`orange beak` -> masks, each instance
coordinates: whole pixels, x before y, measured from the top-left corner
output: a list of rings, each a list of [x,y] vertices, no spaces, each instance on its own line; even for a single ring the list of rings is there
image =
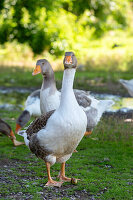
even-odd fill
[[[72,60],[71,56],[65,56],[65,64],[72,64]]]
[[[22,127],[18,124],[16,124],[16,128],[15,133],[19,133],[18,132]]]
[[[41,73],[41,69],[40,65],[36,65],[35,69],[33,71],[32,75],[36,75],[40,73]]]
[[[15,139],[16,139],[16,138],[12,130],[11,129],[10,136]]]

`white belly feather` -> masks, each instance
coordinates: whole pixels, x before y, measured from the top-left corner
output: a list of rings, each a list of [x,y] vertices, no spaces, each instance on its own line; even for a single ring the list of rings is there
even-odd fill
[[[38,132],[38,138],[40,142],[41,146],[43,146],[48,149],[48,150],[53,152],[53,156],[56,156],[56,161],[59,162],[65,161],[69,159],[71,155],[78,145],[82,138],[86,130],[87,123],[87,119],[85,114],[83,110],[79,107],[78,108],[78,109],[73,112],[72,116],[70,110],[66,113],[60,112],[58,108],[55,112],[49,119],[45,128]]]

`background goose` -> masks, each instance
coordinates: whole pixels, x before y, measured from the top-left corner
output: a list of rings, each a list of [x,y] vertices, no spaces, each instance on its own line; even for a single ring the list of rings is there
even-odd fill
[[[40,95],[40,104],[41,112],[45,114],[46,113],[52,110],[56,110],[59,106],[60,104],[61,92],[57,90],[54,76],[54,72],[49,62],[45,59],[41,59],[37,61],[36,66],[33,72],[33,75],[38,75],[36,74],[42,73],[43,77],[42,88],[41,86]],[[87,129],[85,135],[87,135],[91,134],[92,131],[99,121],[103,113],[104,112],[114,104],[114,101],[110,100],[97,100],[93,97],[91,96],[89,91],[78,90],[76,89],[75,88],[74,93],[76,98],[80,106],[82,106],[82,107],[85,112],[87,116],[87,121],[88,121],[87,125]]]
[[[33,91],[28,97],[25,103],[25,108],[24,110],[17,119],[16,122],[16,128],[15,132],[17,133],[23,127],[27,124],[31,117],[31,116],[36,117],[37,117],[41,116],[40,103],[40,89]],[[88,91],[78,90],[74,89],[75,93],[76,99],[78,99],[78,103],[81,104],[85,105],[90,104],[90,99],[87,98],[90,92]],[[44,112],[45,113],[57,107],[58,107],[59,103],[60,102],[58,102],[55,107],[55,104],[52,104],[49,109],[48,108],[46,112]],[[57,91],[58,94],[59,92],[59,100],[60,98],[60,92]],[[46,99],[45,102],[48,102],[48,99]],[[43,100],[41,104],[42,106],[43,104]],[[51,104],[53,102],[52,100]],[[53,107],[51,106],[54,105]],[[42,109],[43,111],[43,107]],[[42,110],[42,114],[43,112]],[[55,96],[56,98],[56,95]]]
[[[129,80],[120,79],[119,82],[128,90],[129,94],[133,97],[133,79]]]
[[[30,94],[27,98],[26,102],[25,103],[25,108],[24,110],[17,119],[16,122],[16,129],[15,131],[16,133],[23,127],[27,124],[31,117],[31,116],[35,117],[39,117],[41,115],[40,106],[40,89],[38,90],[36,90]]]
[[[21,142],[17,141],[15,136],[9,124],[8,124],[4,121],[1,119],[0,120],[0,132],[8,136],[12,141],[14,145],[14,146],[18,146],[23,144],[25,143]]]
[[[41,113],[45,114],[46,113],[50,111],[50,110],[54,110],[58,108],[60,104],[61,92],[57,90],[56,85],[54,74],[54,72],[49,62],[45,59],[41,59],[36,62],[36,67],[34,70],[32,74],[35,75],[42,73],[43,77],[42,88],[41,86],[40,95],[40,105]],[[74,90],[74,93],[79,104],[80,105],[85,106],[90,105],[91,102],[89,98],[87,98],[90,93],[89,91],[77,90],[78,89]]]
[[[65,175],[65,163],[71,156],[73,152],[76,148],[83,136],[85,132],[87,124],[87,119],[85,113],[79,105],[76,100],[73,90],[73,82],[77,65],[77,61],[75,55],[71,52],[66,52],[64,60],[64,70],[62,86],[60,104],[57,110],[53,114],[53,110],[45,115],[43,115],[39,118],[34,121],[25,132],[25,141],[28,146],[33,153],[44,160],[46,164],[48,179],[46,186],[61,186],[62,182],[57,182],[52,179],[50,175],[50,166],[57,162],[61,163],[61,171],[59,177],[61,181],[71,181],[71,178],[67,178]]]

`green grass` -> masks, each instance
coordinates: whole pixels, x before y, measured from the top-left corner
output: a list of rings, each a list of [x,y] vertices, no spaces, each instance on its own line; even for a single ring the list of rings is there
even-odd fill
[[[133,158],[132,154],[133,148],[133,123],[124,123],[122,119],[112,118],[103,118],[96,128],[94,129],[93,134],[89,137],[84,137],[78,147],[78,153],[74,153],[72,157],[68,161],[66,165],[66,175],[70,177],[81,178],[77,185],[72,185],[69,183],[64,183],[62,187],[58,189],[54,188],[50,189],[44,187],[47,180],[46,168],[43,161],[35,157],[26,146],[13,147],[12,142],[4,135],[0,136],[0,165],[1,169],[2,185],[0,188],[1,199],[30,199],[39,200],[44,198],[49,199],[62,199],[67,200],[71,198],[82,199],[113,199],[117,200],[122,199],[129,200],[133,199],[133,193],[132,189],[133,185],[133,166],[132,168]],[[131,79],[133,75],[129,72],[115,71],[117,72],[103,70],[95,71],[91,70],[89,71],[77,71],[74,86],[76,88],[85,89],[97,92],[104,92],[118,94],[125,94],[125,90],[118,82],[118,78]],[[32,70],[27,68],[4,67],[0,67],[0,85],[5,87],[40,88],[42,80],[42,76],[40,75],[32,77]],[[20,109],[10,112],[7,110],[0,110],[0,117],[10,124],[13,130],[15,129],[15,121],[20,113]],[[13,93],[16,100],[12,99],[9,102],[17,105],[25,100],[27,94],[18,95],[17,93]],[[60,164],[55,164],[51,169],[52,177],[57,177],[60,168]],[[58,88],[61,88],[62,72],[55,72],[56,79]],[[12,98],[12,94],[8,93],[5,98]],[[17,136],[17,140],[24,140],[19,136]],[[1,94],[1,100],[4,98],[5,94]]]
[[[62,62],[65,51],[71,50],[75,52],[78,60],[78,64],[84,65],[84,70],[89,70],[91,69],[95,71],[98,69],[100,70],[116,72],[117,71],[127,71],[133,72],[133,58],[132,54],[133,50],[132,24],[130,24],[130,28],[123,30],[115,29],[117,30],[108,31],[104,33],[103,37],[97,39],[93,37],[91,37],[91,33],[87,33],[87,39],[86,36],[78,38],[79,39],[72,40],[73,36],[69,38],[70,45],[72,49],[68,49],[70,48],[65,46],[63,55],[59,55],[51,54],[46,50],[42,53],[37,56],[33,55],[31,48],[26,44],[21,44],[16,41],[11,42],[7,42],[3,45],[0,45],[0,65],[9,66],[24,66],[30,67],[34,66],[37,60],[44,58],[48,59],[55,69],[61,70],[63,67]],[[60,41],[52,41],[56,43],[54,46],[56,51],[57,44],[62,46]],[[132,17],[132,12],[129,11],[130,15],[130,21]],[[76,42],[75,46],[73,42]],[[118,47],[113,47],[116,45]]]
[[[72,185],[69,183],[64,183],[62,187],[58,189],[49,189],[44,187],[47,180],[46,168],[43,161],[35,157],[26,146],[13,147],[12,142],[5,136],[1,136],[0,144],[1,148],[1,156],[0,161],[1,165],[5,162],[1,168],[1,176],[6,178],[7,182],[2,184],[0,193],[2,194],[2,199],[15,199],[14,196],[21,192],[20,194],[21,198],[26,199],[27,196],[30,199],[42,199],[45,195],[49,200],[50,196],[54,199],[69,199],[75,195],[80,195],[80,199],[90,199],[93,197],[96,199],[133,199],[133,192],[132,188],[133,182],[133,169],[132,165],[133,161],[132,153],[133,149],[133,138],[132,131],[133,123],[125,124],[121,118],[121,120],[110,118],[103,118],[90,137],[84,137],[78,147],[78,153],[74,153],[68,161],[66,165],[66,175],[70,177],[81,178],[77,185]],[[20,112],[15,111],[11,113],[0,110],[1,116],[4,119],[12,126],[13,130],[15,129],[15,120],[19,113]],[[60,167],[59,163],[51,167],[51,171],[52,177],[57,177]],[[17,136],[18,141],[23,139],[19,136]]]
[[[129,71],[125,72],[119,71],[114,72],[114,71],[99,70],[81,71],[78,68],[75,77],[74,88],[76,88],[88,90],[96,92],[119,94],[120,94],[124,95],[126,90],[124,89],[118,81],[120,78],[127,79],[132,79],[132,75]],[[35,76],[32,76],[32,69],[25,68],[9,67],[2,67],[1,65],[0,69],[1,73],[0,74],[0,84],[1,86],[10,87],[14,87],[35,88],[40,88],[41,86],[42,81],[42,77],[40,74]],[[55,77],[57,85],[57,88],[61,88],[62,79],[63,73],[62,71],[56,71],[55,73]]]

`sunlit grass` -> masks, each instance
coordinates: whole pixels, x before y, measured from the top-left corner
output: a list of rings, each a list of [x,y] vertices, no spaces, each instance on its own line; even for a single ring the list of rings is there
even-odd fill
[[[105,36],[100,39],[94,39],[88,38],[88,41],[82,44],[81,42],[80,46],[80,50],[73,49],[69,49],[74,51],[78,59],[78,63],[83,65],[84,67],[81,69],[89,71],[90,69],[95,70],[113,71],[115,72],[121,70],[121,71],[125,71],[129,70],[132,71],[133,67],[133,58],[132,54],[133,50],[133,37],[126,31],[122,31],[118,30],[120,31],[111,31],[106,33]],[[63,54],[62,56],[58,56],[52,55],[46,51],[45,51],[41,54],[37,56],[34,56],[32,50],[25,44],[20,44],[15,41],[11,43],[6,43],[4,46],[0,45],[0,65],[7,66],[17,66],[29,68],[33,68],[34,67],[37,60],[37,59],[44,58],[48,59],[52,64],[52,65],[55,70],[59,70],[63,69]],[[70,51],[67,48],[66,51]]]

